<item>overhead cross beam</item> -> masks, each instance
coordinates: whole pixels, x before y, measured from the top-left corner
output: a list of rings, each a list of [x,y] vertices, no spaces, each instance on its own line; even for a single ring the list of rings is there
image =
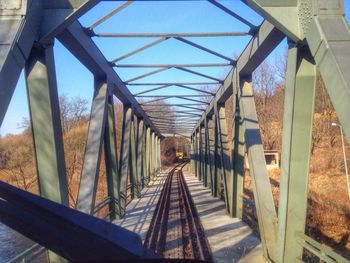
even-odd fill
[[[152,123],[135,98],[128,89],[98,48],[88,35],[79,22],[75,22],[65,30],[58,37],[59,39],[68,50],[79,59],[81,63],[85,65],[95,76],[107,76],[113,85],[113,92],[124,104],[131,105],[135,109],[134,113],[144,120],[145,124],[151,127],[152,130],[156,132],[159,137],[162,138],[161,134]]]
[[[230,63],[193,63],[191,64],[115,64],[112,66],[119,68],[154,68],[173,67],[183,67],[181,68],[188,67],[225,67],[233,65]]]
[[[246,36],[250,34],[249,32],[207,32],[203,33],[99,33],[93,34],[93,36],[100,37],[106,37],[127,38],[152,38],[156,37],[167,38],[188,37],[225,37],[232,36],[230,37],[241,36]]]
[[[91,26],[87,27],[91,30],[92,30],[113,16],[118,13],[125,8],[130,5],[133,1],[128,1],[124,3],[123,4],[112,11],[94,23]]]

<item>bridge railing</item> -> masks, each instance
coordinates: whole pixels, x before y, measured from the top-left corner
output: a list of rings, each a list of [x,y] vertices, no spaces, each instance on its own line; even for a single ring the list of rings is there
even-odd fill
[[[7,263],[20,263],[31,262],[36,259],[40,256],[49,251],[44,247],[38,244],[35,244],[21,252],[14,257],[7,261]],[[100,201],[98,204],[96,204],[93,210],[93,215],[97,215],[98,211],[99,212],[105,207],[113,202],[117,201],[109,196]],[[107,214],[101,217],[104,219],[107,220],[110,216],[112,212],[110,209]]]

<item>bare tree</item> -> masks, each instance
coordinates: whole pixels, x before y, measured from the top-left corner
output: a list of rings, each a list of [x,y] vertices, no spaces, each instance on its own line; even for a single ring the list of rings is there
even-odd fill
[[[69,130],[73,128],[81,125],[87,122],[88,118],[87,117],[87,107],[88,101],[80,97],[75,97],[71,99],[69,99],[66,95],[62,94],[59,99],[60,103],[60,111],[62,126],[63,133],[67,133]]]

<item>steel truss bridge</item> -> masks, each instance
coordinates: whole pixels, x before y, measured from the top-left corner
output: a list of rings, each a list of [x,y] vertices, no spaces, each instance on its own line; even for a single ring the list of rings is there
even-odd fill
[[[167,135],[176,133],[191,139],[191,162],[194,174],[217,196],[220,184],[223,183],[227,213],[233,217],[242,218],[242,198],[244,173],[243,156],[247,151],[252,179],[259,229],[265,258],[272,262],[300,262],[304,247],[326,262],[349,262],[336,253],[304,235],[306,213],[310,151],[317,68],[321,74],[346,136],[350,140],[350,30],[344,18],[344,4],[342,0],[242,0],[265,19],[261,25],[253,25],[248,19],[214,0],[207,0],[214,6],[242,23],[247,30],[239,32],[187,33],[98,33],[96,27],[129,6],[133,1],[125,2],[89,27],[83,27],[78,19],[102,1],[96,0],[0,0],[0,125],[3,120],[21,72],[25,68],[25,73],[35,150],[41,197],[35,196],[0,182],[0,220],[70,261],[81,261],[87,254],[91,260],[130,259],[141,257],[141,246],[134,235],[92,216],[99,207],[95,202],[101,154],[105,150],[109,198],[103,202],[109,205],[111,219],[123,217],[126,208],[127,178],[129,169],[133,184],[132,191],[136,198],[142,186],[142,179],[154,176],[160,168],[160,141]],[[67,187],[53,48],[56,38],[94,75],[94,93],[78,198],[77,210],[68,208]],[[279,208],[276,212],[267,171],[252,90],[252,73],[284,38],[288,38],[288,55],[283,126],[282,159]],[[122,60],[168,40],[173,39],[225,60],[225,63],[157,64],[123,64]],[[109,61],[94,43],[93,38],[148,37],[157,39],[129,53]],[[250,36],[250,41],[236,60],[192,41],[191,37],[219,37],[224,36],[235,37]],[[135,81],[171,69],[175,69],[206,78],[208,82],[186,82],[142,83]],[[124,104],[124,112],[121,151],[117,154],[113,99],[114,95]],[[170,105],[175,118],[168,119],[158,115],[163,111],[154,106],[146,108],[145,104],[175,97],[187,101]],[[227,125],[225,119],[225,102],[233,96],[233,154],[230,158]],[[154,68],[148,73],[123,81],[117,73],[119,68]],[[197,91],[199,95],[145,95],[150,92],[175,87]],[[229,67],[229,73],[223,80],[195,70],[205,67]],[[128,86],[156,86],[148,90],[132,94]],[[200,85],[218,85],[218,91],[214,93],[201,89]],[[51,261],[63,260],[51,253]],[[203,102],[203,96],[209,97],[209,102]],[[137,101],[138,97],[143,99],[142,105]]]

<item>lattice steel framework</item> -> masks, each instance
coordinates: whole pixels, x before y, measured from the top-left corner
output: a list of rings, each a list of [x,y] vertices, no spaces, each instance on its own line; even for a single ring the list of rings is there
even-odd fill
[[[21,71],[25,71],[41,196],[64,205],[68,204],[63,146],[53,51],[55,37],[94,75],[94,94],[79,193],[77,210],[93,215],[101,155],[104,146],[106,160],[109,201],[111,218],[122,217],[126,209],[127,179],[130,171],[132,196],[139,196],[141,190],[160,168],[160,141],[165,135],[178,134],[191,138],[191,162],[194,174],[217,196],[223,183],[226,207],[229,215],[242,219],[242,199],[244,170],[243,159],[247,151],[260,232],[265,257],[272,262],[291,262],[300,261],[304,247],[327,262],[349,262],[331,250],[325,248],[304,234],[306,213],[308,176],[316,77],[316,67],[320,71],[346,136],[350,140],[350,119],[347,114],[350,110],[350,73],[348,65],[350,61],[350,30],[344,18],[343,0],[246,0],[242,1],[266,19],[259,27],[215,0],[208,1],[250,29],[245,32],[167,33],[96,33],[96,27],[130,5],[134,1],[127,1],[88,27],[83,27],[77,19],[98,4],[100,0],[0,0],[0,124],[2,123]],[[277,214],[274,204],[266,166],[252,90],[252,73],[284,38],[288,38],[288,60],[283,127],[282,161],[279,209]],[[170,38],[227,61],[223,63],[161,64],[122,64],[122,60],[162,43]],[[108,61],[97,47],[92,38],[151,37],[157,39],[133,51]],[[236,60],[191,41],[191,37],[237,37],[251,35],[251,40]],[[175,69],[205,78],[207,82],[134,82],[171,69]],[[121,151],[117,154],[113,96],[117,97],[124,104],[124,112]],[[224,103],[232,96],[233,100],[233,150],[230,154]],[[113,68],[155,68],[150,72],[123,81]],[[229,67],[230,71],[224,80],[201,72],[196,67]],[[145,95],[151,92],[164,90],[173,87],[200,92],[196,95]],[[147,90],[133,94],[128,90],[132,86],[157,86]],[[164,111],[156,107],[171,106],[172,117],[160,116]],[[202,85],[219,85],[216,93],[201,89]],[[171,98],[181,98],[185,103],[157,103]],[[211,97],[210,102],[203,101],[202,97]],[[140,105],[135,98],[146,99]]]

